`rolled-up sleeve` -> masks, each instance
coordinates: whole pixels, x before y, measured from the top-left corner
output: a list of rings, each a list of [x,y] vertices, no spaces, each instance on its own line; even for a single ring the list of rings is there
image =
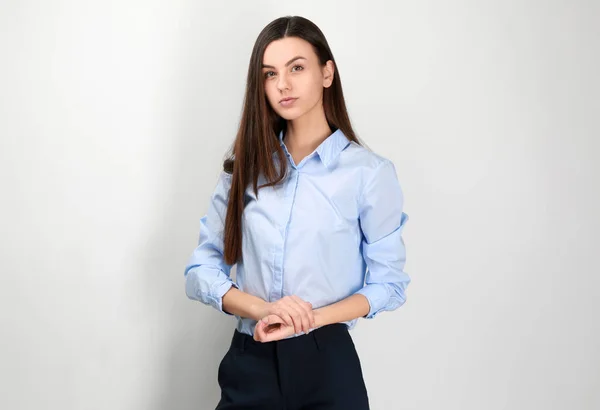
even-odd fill
[[[223,255],[223,235],[229,192],[231,184],[231,176],[222,170],[212,196],[207,213],[200,220],[200,225],[198,245],[194,250],[188,261],[184,271],[186,295],[190,298],[211,306],[223,313],[232,316],[229,312],[223,310],[222,299],[225,293],[233,286],[239,288],[230,278],[230,274],[232,266],[225,263]]]
[[[365,318],[370,319],[383,311],[393,311],[405,303],[406,297],[405,291],[410,281],[410,277],[404,270],[406,259],[406,249],[402,234],[403,229],[410,216],[403,212],[404,199],[403,192],[399,183],[393,163],[386,158],[377,167],[365,185],[359,203],[360,208],[359,219],[362,235],[362,252],[367,268],[364,287],[355,292],[364,295],[369,301],[370,309]]]

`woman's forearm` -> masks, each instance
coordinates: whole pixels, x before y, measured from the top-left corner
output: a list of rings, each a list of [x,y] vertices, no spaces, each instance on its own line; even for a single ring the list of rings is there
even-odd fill
[[[258,321],[264,317],[267,313],[265,308],[268,303],[262,299],[258,297],[242,291],[232,286],[225,294],[222,299],[222,306],[224,311],[242,317],[250,318]]]
[[[315,309],[313,311],[315,319],[315,326],[320,327],[329,324],[347,321],[366,316],[370,310],[370,306],[366,297],[361,294],[354,294],[346,298],[330,305]],[[222,306],[224,311],[242,317],[251,318],[258,321],[268,314],[266,308],[268,303],[261,298],[242,291],[232,286],[222,299]]]
[[[325,325],[347,321],[366,316],[370,310],[370,306],[367,298],[361,294],[354,294],[348,297],[330,305],[319,308],[314,310],[316,327],[320,327]]]

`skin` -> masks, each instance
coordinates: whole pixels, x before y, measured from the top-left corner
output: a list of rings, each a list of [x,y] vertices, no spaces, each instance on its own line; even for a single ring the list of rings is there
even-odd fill
[[[311,44],[294,36],[274,41],[266,48],[263,58],[263,73],[265,93],[270,104],[274,111],[287,121],[287,131],[283,139],[287,148],[296,164],[316,149],[331,133],[326,118],[323,106],[323,89],[331,86],[335,72],[333,61],[329,60],[321,66]],[[355,294],[333,304],[316,309],[308,302],[294,295],[284,297],[274,302],[268,302],[233,287],[222,297],[223,310],[245,317],[251,317],[258,321],[254,333],[254,341],[265,342],[279,340],[329,324],[342,322],[366,316],[371,308],[367,298],[361,294]],[[289,107],[282,106],[279,102],[284,97],[297,97],[295,103]],[[304,58],[294,59],[299,56]]]

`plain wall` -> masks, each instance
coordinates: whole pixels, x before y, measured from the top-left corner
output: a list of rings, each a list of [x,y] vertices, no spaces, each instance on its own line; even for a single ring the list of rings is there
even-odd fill
[[[370,148],[394,161],[405,194],[407,270],[412,279],[404,306],[370,321],[362,319],[352,333],[358,349],[373,410],[420,409],[586,409],[600,409],[599,224],[600,48],[599,3],[592,1],[282,1],[2,1],[0,7],[0,170],[2,227],[0,293],[0,409],[213,409],[218,399],[217,366],[228,346],[236,321],[185,297],[183,268],[198,239],[199,219],[205,212],[225,153],[237,130],[250,52],[260,29],[277,17],[294,13],[312,19],[326,34],[336,58],[353,125]]]

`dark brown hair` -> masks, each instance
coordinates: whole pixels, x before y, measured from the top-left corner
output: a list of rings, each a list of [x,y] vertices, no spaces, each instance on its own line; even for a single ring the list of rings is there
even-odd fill
[[[287,160],[278,138],[280,131],[285,131],[287,122],[272,109],[265,94],[262,71],[262,66],[265,49],[273,41],[288,37],[297,37],[311,43],[322,67],[329,60],[333,61],[335,70],[332,85],[323,91],[323,106],[328,124],[332,130],[341,129],[348,139],[362,145],[353,131],[346,107],[338,68],[325,37],[319,28],[308,19],[298,16],[285,16],[272,21],[261,31],[254,45],[250,59],[242,115],[236,137],[223,164],[224,171],[232,175],[224,232],[224,259],[227,264],[232,265],[240,259],[242,240],[242,215],[244,208],[244,193],[251,181],[255,195],[259,195],[257,189],[275,185],[282,181],[287,172]],[[267,183],[259,187],[258,178],[262,173]],[[282,167],[276,167],[272,157],[276,153]]]

